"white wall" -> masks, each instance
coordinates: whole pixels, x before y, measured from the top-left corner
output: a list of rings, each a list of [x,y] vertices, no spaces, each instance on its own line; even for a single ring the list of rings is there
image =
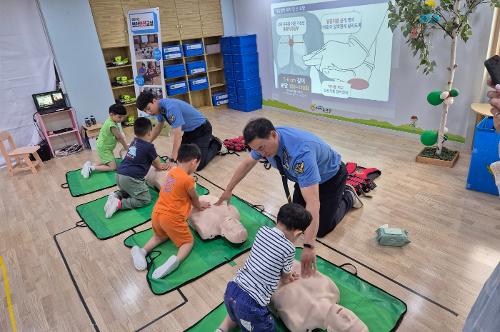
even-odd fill
[[[79,123],[82,124],[85,117],[94,115],[98,121],[104,121],[108,115],[108,107],[115,102],[110,88],[109,80],[88,0],[38,0],[62,80],[72,106],[75,110]]]
[[[426,101],[427,92],[443,88],[447,80],[447,68],[449,60],[449,39],[444,40],[441,34],[435,36],[432,56],[438,64],[433,74],[426,76],[415,70],[417,62],[412,56],[399,31],[394,34],[391,76],[390,98],[388,102],[376,102],[350,99],[346,101],[322,97],[314,97],[315,102],[320,99],[322,105],[338,110],[335,114],[352,118],[375,119],[389,122],[398,125],[408,123],[411,115],[417,115],[419,119],[418,126],[427,129],[434,129],[439,126],[440,108],[432,107]],[[455,100],[448,117],[448,127],[451,132],[465,137],[470,105],[480,99],[481,83],[483,72],[483,62],[486,55],[492,17],[492,9],[487,5],[483,5],[472,17],[471,23],[473,35],[467,44],[459,43],[457,59],[458,67],[455,87],[461,91],[461,95]],[[308,110],[312,102],[310,98],[291,97],[278,92],[274,87],[271,23],[270,0],[251,1],[234,0],[236,30],[238,34],[256,33],[258,41],[260,72],[265,99],[275,99]]]
[[[224,35],[228,36],[231,35],[235,35],[236,33],[236,28],[234,10],[233,0],[220,0],[221,9],[222,17],[223,17]]]

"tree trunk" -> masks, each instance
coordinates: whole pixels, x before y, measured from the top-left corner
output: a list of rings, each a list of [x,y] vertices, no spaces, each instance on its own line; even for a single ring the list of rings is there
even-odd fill
[[[454,78],[456,67],[457,38],[458,40],[457,31],[453,31],[452,36],[451,49],[450,54],[449,73],[446,91],[450,91],[453,85]],[[450,105],[443,103],[442,110],[441,119],[439,128],[438,133],[438,140],[437,155],[441,155],[443,146],[444,137],[445,133],[444,133],[447,120],[448,111]],[[454,11],[458,12],[460,5],[461,0],[456,0],[454,4]],[[458,19],[459,18],[455,19],[455,23],[458,24]]]

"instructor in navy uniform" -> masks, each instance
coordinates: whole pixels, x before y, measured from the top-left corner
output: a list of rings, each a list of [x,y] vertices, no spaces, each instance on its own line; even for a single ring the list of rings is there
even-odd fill
[[[222,142],[217,138],[212,135],[212,126],[205,116],[191,105],[179,99],[171,98],[158,99],[150,92],[142,92],[137,99],[136,104],[138,109],[145,112],[150,115],[156,116],[159,124],[154,127],[152,133],[152,141],[154,141],[159,135],[166,122],[171,126],[174,139],[170,162],[176,161],[180,144],[196,144],[200,149],[202,153],[202,157],[197,170],[202,170],[223,148]]]
[[[352,207],[358,208],[363,206],[353,187],[346,186],[347,172],[345,164],[341,160],[341,156],[320,138],[308,132],[294,128],[286,127],[275,127],[267,118],[259,118],[249,122],[244,129],[243,135],[245,140],[252,150],[250,154],[238,167],[234,173],[226,189],[216,204],[220,204],[224,201],[229,202],[234,188],[249,172],[258,162],[261,158],[265,158],[273,167],[278,169],[289,180],[295,183],[293,202],[303,205],[313,216],[311,224],[304,233],[304,248],[301,258],[301,268],[303,276],[309,276],[316,265],[314,247],[316,237],[322,237],[331,232]]]

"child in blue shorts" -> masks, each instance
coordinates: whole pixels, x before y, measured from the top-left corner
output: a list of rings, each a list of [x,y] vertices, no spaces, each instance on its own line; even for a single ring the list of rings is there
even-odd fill
[[[275,330],[274,320],[267,306],[272,295],[276,290],[280,280],[285,283],[293,282],[298,276],[292,273],[292,266],[295,256],[295,247],[293,243],[310,225],[312,218],[311,214],[299,204],[289,203],[280,208],[277,218],[277,225],[272,228],[264,226],[260,228],[257,234],[249,256],[245,263],[244,267],[239,270],[234,280],[228,283],[224,297],[224,301],[228,314],[216,332],[228,332],[233,328],[239,326],[242,331],[251,331],[255,332],[262,331],[270,332]]]

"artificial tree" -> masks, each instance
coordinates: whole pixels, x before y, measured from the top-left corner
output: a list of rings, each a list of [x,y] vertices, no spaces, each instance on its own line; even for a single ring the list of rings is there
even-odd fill
[[[431,37],[436,30],[443,33],[445,38],[451,38],[449,65],[447,69],[449,73],[447,83],[444,91],[432,91],[427,97],[428,102],[435,106],[442,104],[441,119],[435,142],[431,141],[433,146],[437,141],[436,158],[440,159],[443,149],[443,144],[445,140],[447,116],[450,107],[453,103],[454,97],[458,96],[458,90],[453,89],[454,78],[457,67],[456,58],[457,43],[460,39],[467,42],[472,33],[469,18],[480,5],[487,4],[493,6],[500,7],[500,0],[443,0],[437,5],[435,0],[391,0],[389,4],[389,26],[393,31],[400,25],[403,34],[414,55],[419,57],[418,69],[422,69],[423,73],[427,75],[433,71],[437,63],[430,59]],[[425,132],[426,136],[421,137],[422,142],[427,145],[424,141],[429,142],[430,132]]]

